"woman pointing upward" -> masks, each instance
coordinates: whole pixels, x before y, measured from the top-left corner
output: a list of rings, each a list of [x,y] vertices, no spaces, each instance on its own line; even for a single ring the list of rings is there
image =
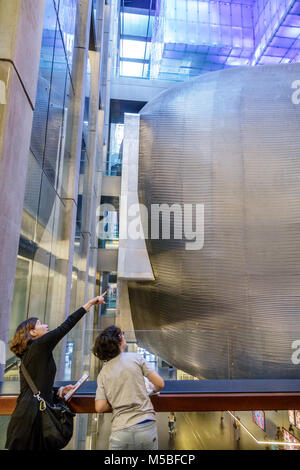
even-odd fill
[[[56,398],[56,392],[53,387],[56,371],[56,365],[53,356],[53,350],[59,342],[79,321],[93,305],[101,304],[105,303],[104,297],[105,293],[92,299],[68,317],[60,326],[50,332],[47,324],[43,324],[38,318],[30,318],[26,320],[19,325],[11,342],[11,349],[21,360],[39,391],[44,400],[52,404]],[[24,377],[20,369],[20,394],[17,400],[17,404],[10,421],[7,431],[7,438],[5,447],[9,450],[44,450],[45,446],[43,440],[41,424],[41,417],[39,411],[39,405]],[[70,384],[61,390],[60,393],[63,396],[74,387]]]

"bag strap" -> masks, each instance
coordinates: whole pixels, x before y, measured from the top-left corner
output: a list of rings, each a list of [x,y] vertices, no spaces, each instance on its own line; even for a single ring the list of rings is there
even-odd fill
[[[25,378],[27,383],[31,389],[34,395],[36,395],[41,392],[39,392],[36,386],[32,380],[26,368],[22,362],[20,368]]]
[[[43,411],[46,409],[46,403],[44,399],[40,397],[40,392],[37,388],[30,376],[26,368],[22,362],[21,363],[20,368],[22,372],[27,383],[32,391],[34,396],[40,403],[40,410]]]

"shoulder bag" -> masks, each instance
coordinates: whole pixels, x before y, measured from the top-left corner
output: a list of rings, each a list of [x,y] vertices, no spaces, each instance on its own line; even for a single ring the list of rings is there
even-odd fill
[[[42,431],[43,439],[46,450],[58,450],[63,448],[68,444],[72,437],[73,433],[73,422],[75,414],[71,412],[68,406],[65,402],[61,401],[53,405],[45,401],[40,395],[40,393],[31,378],[23,363],[21,363],[21,370],[34,396],[39,401],[39,411],[41,414]]]

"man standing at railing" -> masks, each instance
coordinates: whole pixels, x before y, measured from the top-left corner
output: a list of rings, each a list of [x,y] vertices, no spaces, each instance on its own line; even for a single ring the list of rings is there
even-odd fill
[[[95,408],[98,413],[112,410],[112,430],[109,443],[109,450],[158,450],[158,441],[155,412],[147,391],[144,376],[150,381],[150,386],[155,394],[164,387],[164,380],[151,368],[139,353],[125,353],[126,343],[123,332],[117,326],[109,326],[96,339],[93,351],[94,355],[105,363],[97,378],[97,389],[95,403]]]

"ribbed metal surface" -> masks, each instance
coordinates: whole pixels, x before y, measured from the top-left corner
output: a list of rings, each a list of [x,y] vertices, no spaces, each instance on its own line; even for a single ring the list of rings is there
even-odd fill
[[[170,89],[148,104],[141,110],[140,138],[139,200],[150,209],[151,204],[205,204],[205,242],[202,250],[186,251],[185,240],[147,240],[147,246],[156,282],[130,283],[129,290],[134,326],[138,330],[164,330],[156,333],[137,335],[144,346],[179,368],[195,376],[209,378],[299,378],[300,367],[292,364],[292,342],[300,337],[300,106],[292,103],[292,82],[300,78],[300,65],[291,65],[233,69],[208,74]]]

